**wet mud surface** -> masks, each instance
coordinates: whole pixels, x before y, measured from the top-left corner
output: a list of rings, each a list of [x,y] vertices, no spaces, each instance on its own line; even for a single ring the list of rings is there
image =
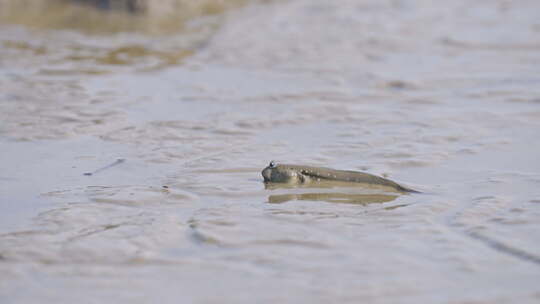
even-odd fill
[[[274,302],[349,303],[533,303],[540,300],[540,162],[540,73],[540,5],[535,1],[457,1],[435,5],[428,1],[259,1],[208,16],[197,14],[177,34],[155,35],[148,32],[97,34],[3,23],[0,32],[0,297],[7,303],[103,302],[114,298],[116,302],[147,303],[158,299],[163,303]],[[372,188],[326,187],[265,187],[260,171],[271,161],[363,171],[380,175],[420,190],[422,194],[400,194]]]

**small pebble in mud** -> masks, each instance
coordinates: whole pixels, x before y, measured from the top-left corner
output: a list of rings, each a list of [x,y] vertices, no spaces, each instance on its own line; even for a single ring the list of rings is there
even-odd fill
[[[165,185],[161,187],[164,187],[162,188],[168,189],[169,187]]]
[[[392,80],[394,81],[389,81],[381,85],[383,87],[389,88],[392,89],[413,89],[416,87],[412,84],[404,81],[398,80]]]

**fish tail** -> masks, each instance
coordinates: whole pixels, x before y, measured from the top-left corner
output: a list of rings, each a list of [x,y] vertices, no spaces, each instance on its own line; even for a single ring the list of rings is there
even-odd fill
[[[415,190],[402,186],[398,184],[397,189],[400,191],[412,193],[422,193],[422,192]]]

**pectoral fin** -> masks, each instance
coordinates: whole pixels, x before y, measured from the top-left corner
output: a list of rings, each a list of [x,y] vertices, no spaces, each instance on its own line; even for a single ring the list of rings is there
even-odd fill
[[[309,181],[309,177],[305,175],[302,173],[298,173],[297,176],[299,182],[302,183],[308,183]]]

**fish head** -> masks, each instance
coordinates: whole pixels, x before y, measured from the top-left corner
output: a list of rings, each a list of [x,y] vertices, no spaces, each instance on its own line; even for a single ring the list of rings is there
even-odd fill
[[[301,174],[291,167],[286,165],[278,165],[272,160],[267,167],[263,169],[261,173],[266,183],[270,182],[281,183],[293,183],[298,182]]]

